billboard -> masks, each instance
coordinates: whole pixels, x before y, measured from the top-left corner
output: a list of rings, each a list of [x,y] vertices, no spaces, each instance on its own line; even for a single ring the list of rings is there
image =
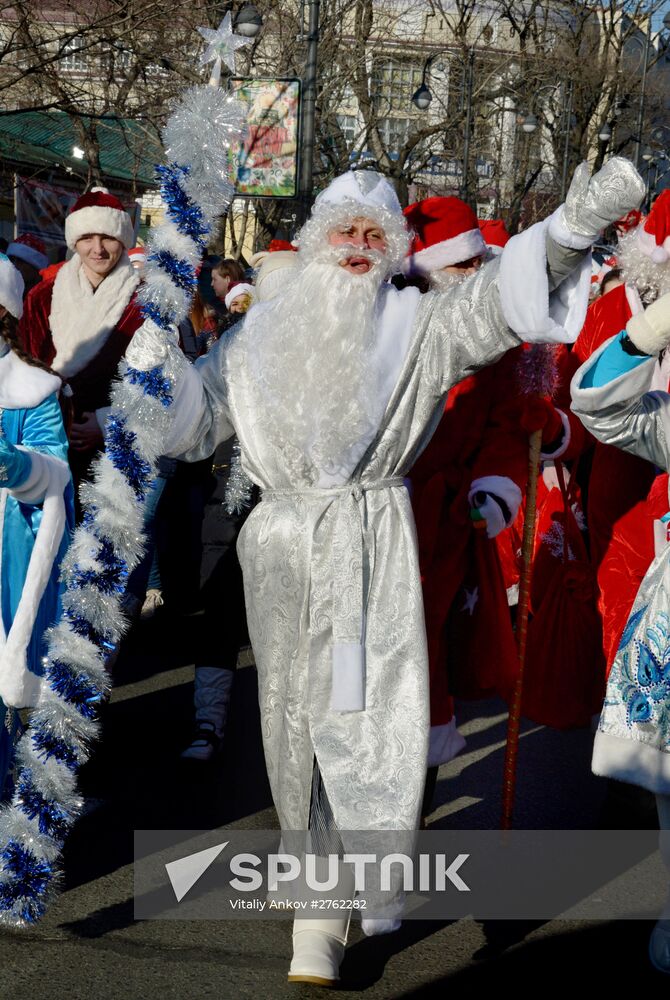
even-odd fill
[[[298,193],[298,162],[300,107],[300,79],[232,78],[231,90],[248,108],[246,133],[243,142],[231,151],[231,170],[234,176],[238,196],[246,197],[295,198]]]

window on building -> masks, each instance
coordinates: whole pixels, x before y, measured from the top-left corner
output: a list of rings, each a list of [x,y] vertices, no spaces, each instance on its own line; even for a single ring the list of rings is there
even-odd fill
[[[381,139],[385,147],[389,153],[397,153],[406,141],[409,133],[410,119],[406,117],[382,118],[378,123],[378,127]]]
[[[359,132],[359,128],[357,118],[352,115],[337,115],[337,121],[346,143],[349,147],[353,147],[356,141]]]
[[[413,94],[422,82],[423,67],[421,63],[404,59],[390,57],[377,59],[373,63],[371,87],[373,96],[379,115],[386,115],[390,111],[407,111]]]
[[[60,60],[60,66],[63,72],[81,73],[86,71],[88,67],[88,54],[82,50],[83,43],[82,39],[75,36],[71,39],[67,41],[63,48],[63,54]]]

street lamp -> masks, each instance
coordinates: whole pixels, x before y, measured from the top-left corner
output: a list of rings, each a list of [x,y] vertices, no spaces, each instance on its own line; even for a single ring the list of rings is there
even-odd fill
[[[605,123],[601,128],[598,134],[599,140],[605,144],[609,143],[612,138],[612,129],[608,123]]]
[[[236,33],[245,37],[251,38],[255,38],[258,34],[262,26],[262,18],[257,8],[252,4],[247,4],[240,10],[235,19],[234,25]]]
[[[519,120],[522,129],[525,133],[530,134],[534,133],[536,131],[538,123],[537,117],[534,114],[531,113],[520,116]]]
[[[422,82],[418,89],[414,93],[411,100],[418,110],[423,111],[427,110],[432,100],[432,94],[425,82]]]

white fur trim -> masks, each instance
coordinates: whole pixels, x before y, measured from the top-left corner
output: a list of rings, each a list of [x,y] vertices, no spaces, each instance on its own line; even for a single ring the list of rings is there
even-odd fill
[[[670,257],[670,239],[666,239],[662,244],[658,244],[654,235],[646,231],[643,224],[638,228],[638,241],[641,251],[652,259],[655,263],[662,264],[666,263]]]
[[[338,205],[348,200],[357,202],[366,208],[380,208],[402,218],[402,210],[395,190],[387,178],[378,172],[367,171],[349,171],[335,178],[316,198],[314,209],[317,213],[321,207],[327,205]]]
[[[559,458],[566,452],[569,446],[571,438],[571,429],[568,416],[561,410],[556,408],[557,412],[560,416],[563,427],[563,436],[559,447],[552,452],[540,452],[540,460],[551,460]]]
[[[60,378],[35,366],[26,363],[10,350],[0,358],[0,407],[5,409],[34,408],[43,402],[51,395],[59,391],[62,383]]]
[[[625,293],[627,302],[633,316],[634,316],[643,311],[644,307],[639,294],[635,286],[625,282]]]
[[[139,275],[124,252],[116,266],[95,291],[83,272],[79,256],[75,254],[59,271],[54,282],[49,322],[56,353],[51,366],[66,378],[70,378],[84,368],[98,353],[119,321],[140,282]]]
[[[254,294],[254,286],[245,282],[238,282],[233,288],[229,290],[224,299],[225,306],[229,309],[234,299],[244,294],[250,295],[253,302]]]
[[[454,716],[449,723],[437,726],[432,726],[430,730],[429,746],[427,766],[431,767],[440,765],[448,762],[464,749],[466,742],[464,738],[456,728],[456,720]]]
[[[46,268],[49,264],[49,260],[47,256],[29,245],[17,242],[10,243],[5,252],[8,257],[13,257],[21,259],[31,265],[38,270]]]
[[[556,243],[567,248],[581,250],[588,249],[598,238],[599,234],[595,234],[591,237],[573,233],[568,227],[565,221],[564,207],[562,204],[549,218],[549,235]]]
[[[626,325],[626,330],[630,339],[637,348],[645,354],[650,355],[658,354],[667,347],[670,342],[670,292],[648,306],[645,311],[632,317]]]
[[[106,422],[112,411],[112,406],[104,406],[106,407],[101,407],[95,410],[95,415],[100,429],[104,436]]]
[[[510,511],[510,518],[506,523],[501,508],[491,497],[479,509],[483,514],[487,522],[487,534],[489,538],[494,538],[503,530],[511,525],[516,518],[522,499],[522,494],[520,488],[508,477],[492,475],[478,478],[472,481],[468,495],[468,502],[473,505],[475,495],[480,491],[498,497],[504,501]]]
[[[575,342],[583,326],[588,306],[591,281],[591,256],[586,254],[577,268],[550,295],[547,272],[546,243],[549,221],[544,220],[510,239],[501,256],[498,284],[504,317],[511,329],[523,340],[535,343]]]
[[[10,489],[10,494],[18,501],[28,504],[40,504],[44,500],[50,477],[49,469],[44,456],[32,449],[17,444],[17,450],[29,455],[31,461],[28,476],[20,485]]]
[[[670,795],[670,753],[662,752],[647,744],[632,738],[622,738],[605,733],[599,730],[596,734],[592,762],[592,769],[595,774],[642,786],[655,794]]]
[[[40,603],[44,594],[62,539],[66,521],[63,492],[70,479],[69,468],[65,462],[54,457],[33,452],[33,461],[39,458],[39,464],[44,463],[48,480],[41,522],[39,526],[17,610],[0,654],[0,696],[6,705],[17,708],[31,707],[35,704],[39,692],[40,678],[27,667],[27,649],[30,642]]]
[[[74,251],[78,240],[87,235],[96,234],[112,237],[120,241],[126,249],[133,248],[135,241],[135,236],[133,224],[127,212],[109,207],[99,206],[90,206],[70,213],[65,219],[65,238],[68,247]]]
[[[428,247],[413,254],[409,260],[410,269],[426,274],[430,273],[448,266],[463,262],[477,256],[483,256],[487,250],[487,246],[478,228],[460,234],[454,237]]]
[[[365,652],[362,644],[353,642],[335,642],[332,648],[332,680],[330,706],[331,711],[340,712],[350,712],[363,711],[365,707]]]

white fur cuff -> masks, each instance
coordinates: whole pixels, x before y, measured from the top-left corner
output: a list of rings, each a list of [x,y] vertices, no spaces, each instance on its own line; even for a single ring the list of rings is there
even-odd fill
[[[31,469],[27,479],[19,487],[8,491],[16,500],[22,503],[34,505],[42,503],[50,484],[54,489],[62,491],[70,478],[70,473],[67,463],[60,459],[39,453],[17,444],[17,449],[29,454],[31,458]]]
[[[560,458],[567,450],[569,446],[571,438],[571,429],[568,416],[561,410],[557,408],[557,411],[561,419],[563,427],[563,436],[559,445],[553,452],[546,452],[542,451],[540,454],[540,460],[548,460]]]
[[[626,328],[628,336],[637,349],[648,355],[659,354],[670,342],[670,293],[663,296],[651,305],[643,312],[632,317],[628,322]]]
[[[521,489],[508,477],[492,475],[478,478],[472,482],[468,495],[468,502],[473,505],[475,495],[480,492],[489,493],[486,502],[478,508],[487,521],[487,536],[492,539],[513,523],[517,515],[522,499]],[[504,501],[510,512],[510,519],[506,522],[502,510],[493,497],[498,497]]]
[[[579,250],[586,250],[598,239],[598,233],[591,237],[587,237],[581,234],[572,233],[566,225],[564,215],[564,207],[562,204],[552,215],[549,220],[548,234],[557,243],[562,246],[572,249]]]

